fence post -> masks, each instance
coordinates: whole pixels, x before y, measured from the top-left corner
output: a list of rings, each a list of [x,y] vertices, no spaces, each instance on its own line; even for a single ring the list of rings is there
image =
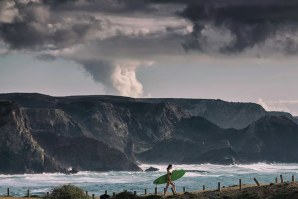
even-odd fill
[[[114,197],[116,195],[114,191],[113,194]]]
[[[205,192],[205,185],[203,185],[203,189]]]
[[[254,178],[255,183],[256,181],[257,186],[261,186],[260,185],[256,178]]]
[[[284,183],[283,178],[282,174],[281,176],[280,174],[281,183]]]
[[[30,195],[30,190],[28,188],[27,192],[27,196],[29,199]]]
[[[157,187],[155,187],[155,195],[157,195]]]
[[[135,197],[137,194],[135,190],[134,193]]]
[[[147,195],[147,189],[144,190],[144,195]]]
[[[278,177],[275,178],[275,183],[278,183]]]
[[[218,184],[218,191],[221,191],[221,186],[219,181]]]
[[[95,199],[95,194],[92,194],[92,199]]]
[[[292,175],[292,182],[295,182],[295,175]]]
[[[107,195],[107,190],[105,190],[105,194]]]
[[[9,198],[10,194],[10,190],[11,189],[7,188],[7,195]]]
[[[186,188],[184,186],[183,188],[183,193],[187,192],[186,191]]]
[[[242,181],[243,180],[239,179],[239,189],[242,190]]]
[[[48,198],[50,194],[48,193],[50,192],[47,192],[47,196]]]

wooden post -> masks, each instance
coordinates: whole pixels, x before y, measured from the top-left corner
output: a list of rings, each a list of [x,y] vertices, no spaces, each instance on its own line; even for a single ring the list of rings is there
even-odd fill
[[[256,181],[257,186],[261,186],[260,185],[256,178],[254,178],[255,183]]]
[[[9,198],[10,194],[10,190],[11,189],[7,188],[7,195]]]
[[[166,189],[165,187],[164,189],[164,193],[165,193]]]
[[[243,180],[239,179],[239,189],[242,190],[242,181]]]
[[[278,183],[278,177],[275,178],[275,183]]]
[[[113,194],[114,197],[116,195],[114,191]]]
[[[92,199],[95,199],[95,194],[92,194]]]
[[[205,192],[205,185],[203,185],[203,189]]]
[[[107,190],[105,190],[105,194],[107,195]]]
[[[186,191],[186,188],[184,186],[183,188],[183,193],[187,192]]]
[[[86,196],[88,196],[88,191],[86,191]]]
[[[48,198],[50,194],[48,193],[50,192],[47,192],[47,196]]]
[[[281,183],[284,183],[283,178],[282,174],[281,176],[280,174]]]
[[[30,190],[28,188],[27,192],[27,196],[29,199],[30,195]]]
[[[135,190],[134,192],[134,196],[138,195],[137,194]]]
[[[157,195],[157,187],[155,187],[155,195]]]
[[[221,186],[219,181],[218,184],[218,191],[221,191]]]
[[[147,195],[147,189],[144,190],[144,195]]]
[[[292,175],[292,182],[295,182],[295,175]]]

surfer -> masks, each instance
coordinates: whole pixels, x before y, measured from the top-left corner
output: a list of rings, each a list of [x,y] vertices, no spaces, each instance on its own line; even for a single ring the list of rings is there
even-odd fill
[[[175,185],[172,181],[172,166],[170,163],[167,168],[167,182],[166,186],[164,190],[164,195],[165,195],[170,184],[172,186],[174,193],[175,194],[176,194],[176,190]]]

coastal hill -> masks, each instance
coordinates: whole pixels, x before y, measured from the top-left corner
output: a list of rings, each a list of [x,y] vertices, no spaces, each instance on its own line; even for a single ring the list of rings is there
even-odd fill
[[[25,168],[17,170],[13,169],[7,170],[0,163],[0,173],[33,172],[53,171],[70,167],[75,167],[80,170],[100,171],[105,170],[140,170],[137,165],[137,161],[152,163],[216,163],[220,164],[243,163],[249,163],[262,161],[271,162],[298,162],[298,146],[295,142],[298,138],[298,120],[289,113],[277,112],[267,112],[260,105],[252,103],[238,103],[204,99],[138,99],[115,96],[81,96],[55,97],[34,93],[11,93],[9,94],[0,94],[0,110],[6,114],[0,114],[0,155],[3,161],[21,157],[29,164]],[[36,167],[35,161],[44,162],[42,158],[31,159],[32,153],[47,160],[48,164]],[[16,146],[26,145],[28,149],[27,153],[20,153],[24,148],[16,150]],[[27,139],[26,144],[19,129],[25,129]],[[9,143],[5,141],[11,136],[20,141]],[[12,116],[14,112],[18,113],[18,120]]]

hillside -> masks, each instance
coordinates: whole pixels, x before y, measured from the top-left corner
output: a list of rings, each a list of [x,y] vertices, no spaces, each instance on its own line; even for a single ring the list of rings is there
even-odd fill
[[[55,97],[39,94],[31,94],[14,93],[10,94],[0,94],[0,100],[9,100],[5,102],[19,106],[20,118],[26,122],[28,135],[43,149],[46,154],[58,161],[60,165],[65,167],[74,166],[84,170],[138,170],[135,164],[136,160],[151,163],[208,163],[224,164],[239,163],[247,163],[263,161],[270,162],[298,162],[296,152],[298,148],[294,142],[298,137],[298,126],[295,118],[288,113],[276,112],[266,112],[260,105],[251,103],[239,103],[225,102],[220,100],[182,99],[137,99],[113,96],[83,96]],[[105,166],[105,161],[109,162],[113,157],[119,161],[114,161],[117,166]],[[84,155],[83,151],[88,152],[88,156],[82,159],[78,157]],[[66,156],[72,153],[78,154],[76,158]],[[8,150],[12,146],[6,145],[4,150]],[[7,121],[13,122],[11,118],[6,118]],[[1,138],[6,134],[1,133]],[[180,154],[178,159],[176,154]]]
[[[48,125],[39,126],[42,130],[38,131],[33,129],[39,125],[38,121],[44,121],[47,125],[46,117],[41,117],[34,123],[32,119],[28,120],[27,110],[22,110],[16,103],[7,101],[0,101],[0,156],[1,160],[0,167],[0,173],[10,174],[13,173],[31,173],[54,172],[66,172],[66,168],[73,167],[83,170],[94,170],[98,171],[111,170],[129,170],[136,171],[141,169],[135,164],[123,153],[98,140],[86,137],[79,134],[75,134],[74,130],[70,128],[68,135],[65,127],[69,127],[70,121],[68,121],[62,125],[62,129],[53,124],[60,124],[59,117],[55,116],[50,122],[52,124],[51,129]]]

